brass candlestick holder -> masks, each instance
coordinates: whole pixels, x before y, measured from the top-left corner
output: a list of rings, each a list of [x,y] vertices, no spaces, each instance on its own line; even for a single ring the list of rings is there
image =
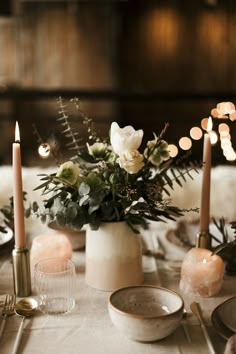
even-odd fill
[[[211,248],[211,240],[208,229],[207,231],[200,231],[197,235],[196,247],[198,248],[202,248],[209,249]]]
[[[27,248],[19,248],[15,247],[12,252],[13,268],[13,269],[14,291],[16,296],[21,297],[26,297],[30,295],[31,293],[31,276],[30,269],[29,252]]]

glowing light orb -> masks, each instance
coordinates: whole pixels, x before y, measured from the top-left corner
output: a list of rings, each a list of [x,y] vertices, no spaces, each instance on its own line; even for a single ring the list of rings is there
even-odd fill
[[[49,157],[51,151],[50,146],[48,143],[44,143],[40,145],[38,149],[38,152],[41,158],[45,158],[45,159]]]
[[[201,126],[203,130],[207,130],[208,118],[203,118],[201,121]]]
[[[221,123],[218,128],[219,133],[222,134],[226,132],[227,133],[229,133],[230,129],[228,125],[225,123]]]
[[[215,131],[211,131],[209,132],[210,140],[212,145],[216,144],[218,140],[218,136],[216,132]]]
[[[171,157],[173,158],[177,156],[178,152],[178,150],[177,146],[173,144],[169,144],[168,147],[169,152]]]
[[[179,141],[179,145],[182,150],[189,150],[192,146],[192,142],[190,138],[186,137],[182,137]]]
[[[200,140],[202,137],[202,130],[198,127],[193,127],[192,129],[191,127],[190,134],[191,138],[195,140]]]

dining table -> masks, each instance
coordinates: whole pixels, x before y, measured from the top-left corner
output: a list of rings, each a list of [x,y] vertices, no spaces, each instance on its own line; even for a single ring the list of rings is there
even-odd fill
[[[175,291],[182,296],[187,314],[186,318],[170,336],[158,341],[145,343],[131,340],[119,332],[114,326],[109,316],[108,307],[108,302],[111,292],[98,290],[87,285],[85,279],[85,248],[73,251],[72,258],[76,268],[76,306],[71,312],[61,315],[49,315],[36,311],[35,315],[26,319],[18,353],[31,354],[139,354],[209,354],[209,349],[199,322],[190,309],[190,305],[194,300],[200,304],[204,321],[216,354],[223,354],[226,346],[226,340],[217,332],[212,323],[211,317],[215,308],[226,300],[236,295],[236,277],[225,274],[222,288],[217,295],[210,297],[204,297],[189,295],[182,292],[179,287],[181,262],[176,260],[170,260],[157,256],[156,252],[145,252],[143,259],[144,283],[167,288]],[[4,296],[9,293],[13,293],[13,277],[11,252],[0,253],[0,305],[3,306]],[[21,320],[17,314],[7,318],[6,325],[0,341],[0,354],[11,354]],[[32,297],[34,297],[34,282],[32,273]],[[184,326],[190,337],[191,341],[186,337]]]

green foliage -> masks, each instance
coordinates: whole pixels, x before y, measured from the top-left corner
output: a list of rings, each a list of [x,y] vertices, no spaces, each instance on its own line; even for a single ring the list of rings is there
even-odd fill
[[[88,223],[92,229],[98,229],[101,223],[112,221],[120,221],[124,220],[138,233],[138,226],[147,227],[147,220],[160,221],[173,220],[182,214],[182,210],[172,205],[168,198],[170,194],[169,189],[174,189],[175,185],[183,187],[188,178],[192,178],[192,172],[198,172],[199,164],[194,162],[187,165],[177,160],[169,159],[168,144],[162,139],[167,127],[167,124],[159,135],[154,134],[154,139],[148,142],[142,155],[137,149],[137,141],[132,144],[136,147],[130,147],[130,140],[125,152],[127,156],[117,153],[109,138],[102,138],[98,136],[91,119],[83,115],[79,108],[78,100],[72,100],[83,123],[87,127],[88,137],[88,142],[83,142],[78,133],[73,130],[68,112],[68,108],[60,97],[59,102],[59,116],[57,120],[62,127],[62,133],[67,140],[67,148],[74,151],[71,159],[60,166],[58,172],[48,175],[40,175],[42,183],[35,189],[41,189],[45,199],[43,208],[34,203],[26,211],[26,215],[33,214],[41,218],[42,222],[53,220],[57,222],[61,227],[68,226],[72,228],[79,229]],[[131,135],[136,135],[136,131],[132,128]],[[114,128],[122,131],[116,123]],[[137,131],[138,136],[141,131]]]
[[[231,227],[234,231],[235,237],[233,241],[230,241],[224,218],[223,217],[217,222],[216,218],[212,220],[220,233],[222,238],[221,240],[212,234],[210,234],[211,238],[215,240],[218,244],[213,250],[213,254],[217,254],[221,256],[226,259],[231,257],[230,254],[234,252],[234,257],[235,259],[236,241],[236,222],[231,222]]]

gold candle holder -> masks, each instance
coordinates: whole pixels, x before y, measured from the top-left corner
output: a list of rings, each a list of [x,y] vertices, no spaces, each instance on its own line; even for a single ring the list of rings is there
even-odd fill
[[[27,248],[17,248],[15,247],[12,252],[13,268],[13,269],[14,291],[16,296],[21,297],[26,297],[30,295],[31,293],[31,276],[30,269],[29,252]]]
[[[211,241],[210,236],[208,231],[200,231],[197,235],[196,247],[199,248],[211,249]]]

